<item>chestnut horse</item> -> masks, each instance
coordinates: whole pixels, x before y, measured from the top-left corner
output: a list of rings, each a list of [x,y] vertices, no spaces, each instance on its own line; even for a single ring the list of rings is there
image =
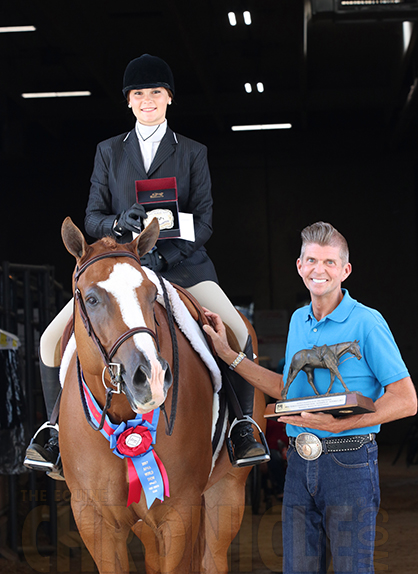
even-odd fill
[[[250,468],[231,467],[225,443],[212,470],[212,436],[213,386],[208,369],[179,329],[175,326],[179,358],[179,380],[176,419],[171,435],[167,434],[164,417],[159,417],[154,452],[165,467],[169,483],[169,494],[156,499],[148,506],[143,490],[138,502],[128,502],[131,476],[127,458],[116,456],[105,437],[92,427],[83,408],[79,386],[80,375],[101,409],[112,396],[107,418],[115,425],[130,421],[140,414],[153,412],[163,404],[168,415],[174,405],[172,385],[173,359],[170,327],[164,307],[156,302],[156,287],[141,267],[139,258],[152,249],[160,233],[156,219],[132,243],[119,245],[110,238],[104,238],[89,246],[69,217],[62,225],[62,238],[67,249],[75,258],[77,263],[73,278],[75,294],[73,350],[68,344],[61,370],[65,377],[59,415],[60,447],[65,478],[72,497],[71,505],[79,532],[101,573],[129,573],[127,540],[131,530],[139,537],[145,548],[146,574],[168,573],[185,574],[192,572],[223,573],[228,571],[227,550],[241,525],[245,504],[245,484]],[[265,402],[261,392],[255,393],[254,418],[262,427]],[[115,364],[121,393],[107,394],[105,387],[112,388],[109,375]],[[256,348],[256,337],[251,325],[246,322]]]

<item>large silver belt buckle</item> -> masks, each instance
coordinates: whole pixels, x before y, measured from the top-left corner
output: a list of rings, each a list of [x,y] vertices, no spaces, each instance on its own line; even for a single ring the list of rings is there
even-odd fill
[[[144,227],[148,226],[154,217],[156,217],[158,221],[160,226],[160,230],[169,229],[174,228],[174,216],[171,210],[167,209],[158,208],[145,213],[147,213],[147,218],[143,220]]]
[[[298,453],[303,459],[308,460],[314,460],[318,458],[322,453],[322,444],[320,439],[316,436],[310,433],[301,433],[296,437],[295,442],[296,449]]]

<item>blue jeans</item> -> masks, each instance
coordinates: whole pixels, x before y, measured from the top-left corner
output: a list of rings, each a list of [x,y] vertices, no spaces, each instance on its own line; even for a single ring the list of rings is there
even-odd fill
[[[285,482],[283,505],[283,532],[284,574],[325,574],[327,570],[327,545],[331,551],[335,573],[367,573],[374,572],[373,559],[376,519],[380,503],[380,493],[377,458],[378,450],[377,443],[373,441],[352,452],[323,453],[318,459],[311,461],[303,460],[292,446],[288,448],[288,465]]]

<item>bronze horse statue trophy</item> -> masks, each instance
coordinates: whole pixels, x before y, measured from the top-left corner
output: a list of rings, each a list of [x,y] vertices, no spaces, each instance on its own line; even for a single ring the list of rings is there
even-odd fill
[[[131,243],[120,245],[110,238],[104,238],[90,245],[69,217],[62,225],[62,236],[66,248],[77,260],[73,277],[74,293],[74,333],[65,350],[61,370],[63,387],[59,417],[60,445],[64,475],[72,496],[71,505],[78,529],[101,574],[108,572],[126,574],[130,571],[127,543],[131,530],[139,537],[145,548],[145,565],[147,574],[227,573],[228,569],[227,551],[241,524],[245,506],[245,482],[251,467],[240,468],[231,466],[225,440],[214,463],[212,449],[214,391],[209,370],[177,325],[171,326],[164,306],[156,301],[157,288],[140,265],[139,258],[153,248],[159,235],[159,226],[156,219]],[[254,419],[264,429],[264,395],[256,390],[254,401]],[[169,414],[177,404],[175,424],[167,435],[165,417],[155,415],[162,406]],[[176,368],[172,334],[173,329],[176,337],[179,381],[176,398],[173,389],[173,372]],[[134,453],[147,450],[147,456],[137,464]],[[249,322],[245,319],[256,352],[256,336]]]
[[[331,378],[329,387],[325,395],[329,395],[336,376],[343,386],[347,393],[349,390],[344,382],[338,369],[339,359],[346,353],[350,353],[359,360],[362,358],[358,341],[353,342],[347,342],[331,345],[313,346],[313,349],[304,349],[294,354],[291,361],[286,384],[282,392],[282,397],[286,399],[288,390],[290,385],[301,370],[306,373],[308,380],[316,395],[320,395],[314,384],[313,375],[313,370],[316,368],[329,369]]]

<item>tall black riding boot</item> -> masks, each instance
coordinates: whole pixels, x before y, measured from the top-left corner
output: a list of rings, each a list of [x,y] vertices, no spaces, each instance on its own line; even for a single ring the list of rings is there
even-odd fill
[[[231,440],[234,446],[234,463],[238,466],[246,466],[259,464],[270,460],[268,448],[262,433],[263,444],[259,444],[254,437],[252,424],[246,417],[241,423],[240,419],[234,421],[231,431]],[[229,370],[229,379],[240,404],[243,416],[252,418],[253,412],[254,391],[254,387],[234,371]],[[249,335],[244,351],[247,357],[253,361],[253,351],[251,338]]]
[[[45,423],[38,430],[32,439],[26,451],[24,465],[31,469],[45,471],[52,478],[59,480],[64,480],[60,456],[57,430]],[[42,387],[48,420],[50,421],[54,407],[61,389],[59,378],[59,367],[50,367],[46,365],[39,359],[40,372]],[[47,428],[50,430],[50,438],[44,447],[34,442],[38,433]]]

